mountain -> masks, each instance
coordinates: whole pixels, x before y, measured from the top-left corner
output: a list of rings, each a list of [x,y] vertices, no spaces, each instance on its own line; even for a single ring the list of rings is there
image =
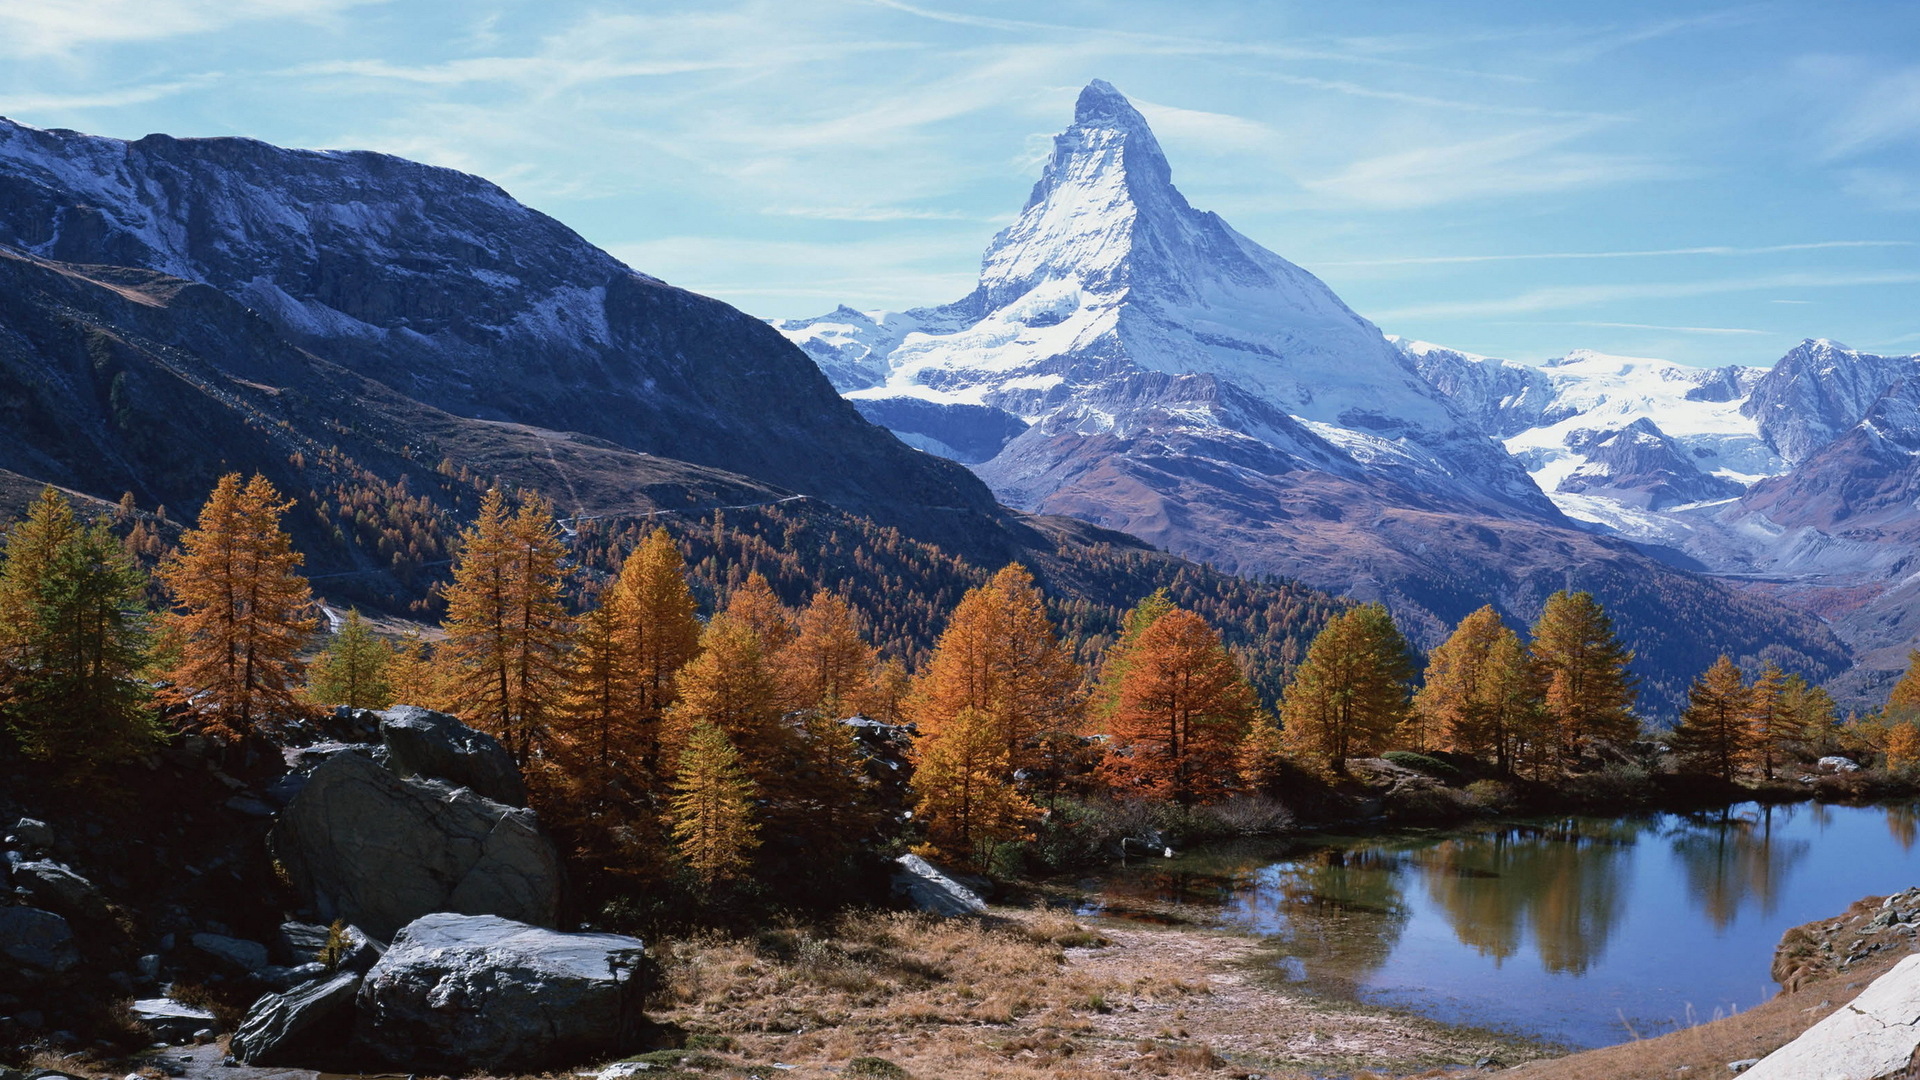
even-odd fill
[[[417,401],[458,416],[578,432],[631,449],[722,469],[912,527],[944,528],[951,514],[992,515],[993,497],[963,469],[911,450],[861,419],[777,333],[729,306],[638,273],[482,178],[376,153],[291,150],[238,138],[180,139],[156,134],[131,142],[0,122],[0,245],[50,262],[139,268],[210,286],[250,309],[289,343]]]
[[[1086,86],[1019,218],[990,241],[974,291],[950,304],[895,313],[839,309],[818,318],[775,322],[862,412],[920,448],[966,463],[1006,503],[1030,511],[1080,517],[1240,574],[1282,573],[1335,592],[1387,600],[1418,642],[1431,647],[1469,611],[1491,601],[1515,622],[1529,621],[1554,589],[1591,588],[1613,611],[1639,654],[1655,711],[1672,712],[1691,677],[1721,651],[1748,657],[1772,642],[1811,675],[1844,665],[1844,652],[1817,622],[1663,564],[1628,544],[1576,528],[1495,437],[1500,401],[1548,391],[1533,375],[1470,366],[1463,373],[1513,381],[1512,391],[1468,401],[1424,376],[1416,361],[1310,274],[1191,205],[1172,184],[1170,165],[1143,117],[1107,82]],[[1670,614],[1678,608],[1703,614],[1698,645],[1680,640]],[[1691,489],[1683,456],[1660,463],[1670,490]]]
[[[1920,635],[1907,613],[1920,589],[1912,553],[1920,536],[1915,450],[1920,447],[1920,418],[1914,410],[1920,355],[1886,356],[1861,352],[1829,340],[1808,338],[1768,367],[1693,368],[1666,361],[1578,352],[1535,366],[1477,356],[1421,342],[1396,341],[1426,379],[1498,437],[1567,515],[1820,616],[1852,646],[1859,663],[1833,688],[1855,704],[1876,705]]]

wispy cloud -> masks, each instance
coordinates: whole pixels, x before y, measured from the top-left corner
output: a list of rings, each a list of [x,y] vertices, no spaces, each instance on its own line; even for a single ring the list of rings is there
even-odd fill
[[[1920,284],[1920,271],[1890,271],[1849,274],[1821,275],[1804,273],[1699,281],[1542,287],[1509,297],[1410,305],[1378,313],[1375,322],[1430,318],[1470,318],[1493,317],[1579,307],[1611,302],[1647,299],[1667,299],[1773,289],[1810,288],[1856,288],[1891,285]]]
[[[326,17],[352,7],[385,0],[221,0],[218,4],[201,0],[18,0],[0,5],[0,55],[26,57],[66,55],[86,46],[166,39],[214,31],[242,23],[281,19],[312,19]]]
[[[1727,245],[1717,245],[1680,248],[1604,251],[1415,256],[1321,262],[1317,265],[1328,267],[1354,267],[1463,264],[1532,261],[1630,259],[1683,256],[1741,256],[1837,249],[1912,247],[1920,242],[1899,240],[1847,240],[1742,247]]]
[[[1469,141],[1423,146],[1358,160],[1334,174],[1302,181],[1305,188],[1339,203],[1390,209],[1422,208],[1463,200],[1545,192],[1678,176],[1684,171],[1675,165],[1640,156],[1576,150],[1562,147],[1595,130],[1592,122],[1531,127]]]
[[[1920,65],[1914,65],[1871,79],[1860,93],[1829,126],[1824,156],[1830,160],[1842,159],[1891,144],[1920,140]]]
[[[0,114],[22,115],[35,112],[118,108],[149,103],[210,86],[220,81],[224,77],[216,72],[195,77],[113,89],[103,89],[79,93],[63,94],[8,93],[0,90]]]

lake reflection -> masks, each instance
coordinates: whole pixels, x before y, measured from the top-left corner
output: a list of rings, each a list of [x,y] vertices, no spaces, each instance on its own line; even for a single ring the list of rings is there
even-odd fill
[[[1920,858],[1913,850],[1920,823],[1916,808],[1745,805],[1713,814],[1535,821],[1467,832],[1428,832],[1222,849],[1119,869],[1103,881],[1101,904],[1114,909],[1200,907],[1268,939],[1280,977],[1315,991],[1405,1007],[1445,1020],[1504,1028],[1576,1046],[1605,1045],[1753,1006],[1777,990],[1768,977],[1773,947],[1786,927],[1838,913],[1862,895],[1889,893],[1915,884]]]

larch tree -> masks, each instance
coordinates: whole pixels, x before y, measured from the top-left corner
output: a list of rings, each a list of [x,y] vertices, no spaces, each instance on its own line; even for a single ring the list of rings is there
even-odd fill
[[[597,603],[575,622],[563,704],[553,722],[555,753],[571,774],[570,781],[582,790],[589,812],[611,800],[622,781],[631,779],[631,763],[636,763],[645,731],[639,703],[641,696],[641,672],[631,646],[634,638],[623,631],[632,623],[629,600],[616,581],[601,588]]]
[[[1920,650],[1909,650],[1908,665],[1904,673],[1891,690],[1882,714],[1889,720],[1920,721]]]
[[[788,751],[775,682],[758,633],[746,622],[725,611],[713,616],[700,637],[700,653],[680,670],[675,682],[676,702],[668,709],[663,722],[662,747],[665,760],[676,765],[695,728],[705,724],[722,731],[739,752],[751,777],[763,787],[779,788],[778,764]]]
[[[1160,615],[1132,642],[1117,690],[1117,706],[1109,723],[1111,745],[1100,769],[1110,789],[1120,796],[1170,799],[1184,806],[1215,800],[1228,792],[1237,772],[1236,754],[1260,710],[1256,694],[1212,627],[1198,614],[1174,607]]]
[[[671,834],[680,858],[705,887],[744,876],[751,867],[751,853],[759,846],[758,827],[752,816],[755,787],[742,767],[739,754],[723,730],[711,723],[699,723],[690,731],[676,764],[671,805]]]
[[[1766,780],[1774,779],[1775,765],[1791,745],[1799,741],[1799,728],[1784,706],[1785,674],[1774,662],[1766,661],[1748,689],[1746,720],[1754,757],[1758,760]]]
[[[1428,661],[1424,683],[1412,700],[1412,714],[1419,718],[1423,737],[1441,748],[1479,756],[1489,756],[1501,773],[1512,773],[1523,745],[1536,735],[1539,712],[1539,690],[1532,664],[1518,638],[1489,604],[1465,617],[1448,640],[1434,650]]]
[[[735,620],[750,628],[759,639],[762,652],[769,657],[776,655],[791,639],[793,632],[793,613],[781,602],[764,575],[756,571],[749,574],[745,582],[731,591],[725,610]]]
[[[265,477],[257,474],[243,484],[238,473],[223,475],[199,516],[197,526],[183,535],[180,549],[162,562],[158,575],[176,606],[171,628],[179,649],[179,663],[165,676],[172,685],[169,697],[192,723],[225,737],[244,737],[263,723],[296,711],[295,694],[304,670],[298,655],[317,626],[309,584],[297,570],[305,561],[279,523],[290,506]]]
[[[816,593],[795,621],[795,634],[775,660],[783,701],[792,708],[845,717],[866,697],[876,661],[876,651],[865,640],[858,615],[843,596],[822,591]]]
[[[1817,754],[1821,744],[1834,730],[1838,721],[1836,704],[1824,688],[1810,684],[1804,677],[1796,674],[1787,677],[1782,686],[1780,710],[1786,720],[1784,725],[1803,753]]]
[[[1752,754],[1752,736],[1748,715],[1750,693],[1740,669],[1724,653],[1689,689],[1689,704],[1671,735],[1670,744],[1687,771],[1713,775],[1730,782]]]
[[[389,655],[384,671],[393,702],[441,710],[446,704],[439,666],[434,663],[431,648],[419,631],[408,631],[389,643]]]
[[[1885,765],[1888,770],[1904,772],[1909,771],[1920,765],[1920,727],[1911,721],[1899,720],[1892,723],[1887,731],[1884,744]]]
[[[483,500],[477,521],[464,534],[455,560],[452,584],[447,589],[446,641],[441,649],[454,707],[475,724],[497,736],[519,764],[525,767],[542,748],[549,720],[560,704],[565,684],[565,655],[570,627],[560,594],[566,577],[565,550],[548,504],[538,496],[528,497],[517,512],[509,513],[504,494],[491,489]]]
[[[966,709],[985,716],[1004,744],[1009,769],[1034,769],[1049,773],[1051,736],[1079,731],[1083,715],[1080,687],[1084,674],[1060,642],[1030,573],[1018,564],[1009,564],[986,585],[970,590],[956,607],[907,703],[907,715],[926,733],[939,733]]]
[[[1310,644],[1304,661],[1283,693],[1281,704],[1282,731],[1290,756],[1340,772],[1348,758],[1381,751],[1406,714],[1412,669],[1407,643],[1384,606],[1376,602],[1356,606],[1330,620]]]
[[[1532,652],[1543,679],[1545,708],[1557,732],[1557,757],[1563,766],[1570,764],[1593,739],[1628,742],[1639,735],[1639,723],[1632,711],[1636,696],[1633,677],[1626,671],[1634,656],[1615,639],[1611,619],[1589,593],[1560,591],[1549,597],[1533,630]]]
[[[317,704],[342,705],[356,709],[382,709],[393,703],[393,689],[387,677],[394,650],[369,629],[356,607],[349,612],[323,652],[310,666],[307,698]]]
[[[1132,660],[1133,651],[1141,635],[1156,621],[1175,607],[1166,589],[1161,588],[1138,601],[1123,618],[1121,634],[1102,656],[1099,676],[1088,704],[1089,712],[1101,723],[1109,721],[1119,708],[1120,688]]]
[[[1027,823],[1038,817],[1040,811],[1014,787],[1005,740],[990,714],[969,706],[950,716],[938,731],[921,737],[914,750],[915,771],[912,780],[916,817],[925,824],[929,844],[942,855],[975,867],[986,866],[999,845],[1029,837]]]
[[[616,625],[619,647],[627,653],[636,678],[630,708],[639,733],[637,749],[646,772],[657,775],[661,770],[658,750],[662,717],[676,699],[675,676],[700,650],[701,626],[695,615],[696,604],[687,583],[682,555],[665,529],[655,528],[624,561],[615,588],[619,592],[625,621]]]
[[[0,560],[0,721],[28,758],[52,764],[61,780],[84,782],[96,766],[129,759],[151,747],[157,736],[146,684],[138,677],[145,663],[147,620],[142,599],[146,579],[102,520],[85,526],[77,521],[67,500],[49,486],[29,509],[27,517],[7,532]]]

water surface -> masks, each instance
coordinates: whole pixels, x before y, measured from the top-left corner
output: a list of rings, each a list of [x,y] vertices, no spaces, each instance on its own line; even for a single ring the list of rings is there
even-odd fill
[[[1779,989],[1769,976],[1773,949],[1786,927],[1837,914],[1863,895],[1889,893],[1920,883],[1920,814],[1915,807],[1743,806],[1707,814],[1537,820],[1469,831],[1425,832],[1224,847],[1119,867],[1098,881],[1094,908],[1115,912],[1185,907],[1260,935],[1270,943],[1276,977],[1312,990],[1411,1010],[1443,1021],[1493,1027],[1576,1047],[1600,1046],[1658,1033],[1760,1004]]]

